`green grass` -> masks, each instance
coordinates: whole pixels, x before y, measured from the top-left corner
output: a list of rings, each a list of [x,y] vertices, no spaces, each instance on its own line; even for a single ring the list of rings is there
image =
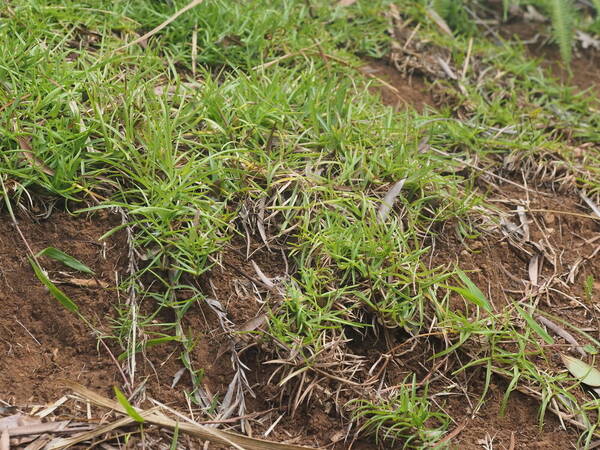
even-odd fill
[[[136,1],[13,1],[3,7],[0,31],[0,172],[12,201],[26,206],[30,197],[43,204],[59,197],[69,211],[80,212],[108,208],[120,210],[133,247],[142,258],[132,262],[130,278],[121,287],[133,301],[115,306],[114,336],[132,373],[139,353],[153,345],[177,341],[181,346],[181,358],[199,390],[203,367],[193,367],[190,356],[198,337],[186,334],[181,323],[193,304],[210,296],[191,281],[212,269],[216,255],[236,236],[242,236],[241,206],[266,202],[268,236],[285,247],[297,270],[284,282],[282,300],[269,305],[269,329],[264,338],[278,343],[272,355],[292,362],[279,372],[282,386],[333,357],[331,342],[347,339],[350,332],[374,333],[376,328],[398,329],[415,337],[432,326],[449,336],[448,347],[437,356],[461,352],[472,359],[462,370],[477,366],[486,367],[488,384],[492,373],[501,373],[512,380],[509,391],[520,385],[534,386],[542,391],[542,412],[557,395],[570,405],[578,405],[563,374],[550,373],[532,363],[532,357],[546,358],[539,334],[514,324],[523,318],[516,310],[493,311],[484,296],[462,272],[446,268],[428,269],[427,261],[432,240],[445,224],[456,224],[465,239],[482,231],[478,223],[484,203],[483,193],[473,188],[478,172],[461,173],[461,160],[477,157],[483,166],[494,167],[509,159],[546,164],[559,160],[566,170],[576,171],[578,185],[596,200],[600,195],[600,156],[590,151],[582,165],[572,151],[578,143],[598,142],[599,116],[588,113],[596,108],[590,96],[557,85],[513,43],[497,46],[480,37],[474,40],[471,64],[489,69],[490,76],[478,79],[472,67],[459,88],[443,80],[436,88],[447,91],[453,100],[441,111],[395,113],[368,90],[369,82],[348,66],[321,57],[320,51],[358,66],[363,56],[382,57],[389,49],[385,1],[359,2],[348,8],[331,7],[330,2],[207,0],[149,40],[147,46],[115,50],[163,21],[176,10],[166,2]],[[363,430],[416,447],[441,439],[450,420],[427,400],[427,387],[419,388],[413,379],[388,398],[370,398],[371,392],[356,393],[354,415]],[[405,15],[422,26],[419,37],[452,50],[452,64],[460,68],[465,62],[469,37],[446,38],[425,14],[424,2],[399,1]],[[406,179],[391,215],[378,222],[377,211],[391,185]],[[459,293],[469,302],[462,313],[449,307],[451,293]],[[423,139],[451,156],[418,150]],[[38,163],[28,164],[21,142],[28,142]],[[161,311],[174,311],[173,322],[160,323]],[[293,55],[265,69],[256,67],[287,54]],[[340,372],[351,374],[350,362],[342,359]],[[193,38],[197,39],[197,58],[193,57]]]

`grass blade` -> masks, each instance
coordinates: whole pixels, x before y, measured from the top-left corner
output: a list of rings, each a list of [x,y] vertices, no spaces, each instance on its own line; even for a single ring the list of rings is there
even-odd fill
[[[455,287],[451,288],[461,295],[472,302],[481,307],[488,312],[492,314],[492,309],[486,297],[483,293],[470,279],[462,270],[457,268],[456,271],[458,276],[463,283],[466,287],[466,289]]]
[[[53,247],[48,247],[36,254],[36,257],[45,256],[51,258],[60,262],[67,266],[72,268],[78,271],[83,272],[89,274],[94,274],[93,270],[75,258]]]
[[[125,410],[128,415],[138,423],[144,423],[144,419],[129,402],[125,395],[120,391],[118,387],[114,386],[114,390],[116,397],[118,401]]]
[[[28,258],[31,265],[37,278],[47,287],[50,292],[65,308],[74,313],[78,313],[78,306],[51,281],[43,271],[39,265],[32,259]]]
[[[533,317],[519,306],[520,305],[515,304],[515,306],[520,315],[524,318],[531,329],[543,339],[546,343],[550,344],[554,344],[554,339],[535,321]]]

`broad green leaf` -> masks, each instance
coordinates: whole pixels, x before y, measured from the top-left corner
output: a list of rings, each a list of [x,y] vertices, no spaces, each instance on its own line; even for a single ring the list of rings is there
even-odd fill
[[[129,402],[123,393],[119,390],[117,386],[114,386],[114,390],[116,397],[118,401],[123,407],[126,411],[129,416],[133,419],[139,423],[144,423],[144,419],[135,409]]]
[[[515,304],[516,309],[520,314],[526,321],[530,328],[542,338],[546,343],[550,344],[554,344],[554,339],[536,322],[532,316],[519,306],[520,305]]]
[[[29,261],[33,269],[35,274],[40,281],[45,285],[53,296],[67,309],[72,312],[77,313],[78,311],[78,306],[65,294],[58,288],[54,284],[46,275],[36,262],[29,257]]]
[[[45,256],[56,260],[66,265],[67,266],[84,273],[92,274],[94,273],[90,268],[73,257],[53,247],[47,247],[36,255],[37,257],[41,256]]]
[[[567,355],[561,354],[561,357],[563,362],[571,374],[585,384],[592,387],[600,387],[600,372],[594,367],[576,358]]]

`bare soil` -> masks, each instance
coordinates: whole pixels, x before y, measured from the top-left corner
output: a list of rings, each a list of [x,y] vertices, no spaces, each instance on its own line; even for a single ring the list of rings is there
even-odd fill
[[[380,92],[381,100],[384,104],[392,107],[397,111],[406,109],[410,107],[422,112],[428,106],[434,106],[435,102],[427,86],[427,83],[422,76],[415,74],[409,76],[405,76],[399,72],[393,66],[382,60],[371,59],[360,69],[365,73],[371,74],[379,78],[389,84],[393,89],[388,86],[382,85],[371,90]]]
[[[115,366],[104,349],[98,349],[96,339],[80,320],[60,305],[34,275],[28,259],[27,249],[7,215],[3,214],[0,220],[0,301],[3,306],[3,313],[0,317],[0,387],[0,399],[13,405],[56,400],[66,392],[58,380],[68,378],[106,393],[117,380],[118,374]],[[98,240],[101,235],[119,223],[116,217],[107,215],[94,218],[81,217],[75,218],[63,212],[56,212],[47,219],[32,220],[26,217],[19,218],[19,227],[35,253],[51,245],[79,259],[95,271],[97,279],[110,287],[79,287],[66,284],[60,286],[79,306],[83,314],[100,329],[107,327],[107,318],[112,316],[116,298],[115,273],[123,273],[126,256],[123,236],[118,233],[108,242],[104,244]],[[51,278],[56,280],[58,271],[65,271],[64,266],[44,258],[43,263]],[[60,278],[85,278],[76,272]]]
[[[580,200],[573,194],[556,192],[540,189],[540,195],[525,192],[514,187],[505,185],[496,199],[501,201],[502,208],[508,211],[516,211],[516,205],[528,199],[530,212],[528,212],[531,240],[551,250],[555,267],[546,259],[540,273],[538,286],[553,279],[552,287],[540,295],[539,308],[563,319],[598,336],[597,320],[583,302],[573,300],[586,298],[583,292],[584,281],[588,275],[597,276],[600,272],[600,258],[587,259],[600,244],[600,225],[597,220],[579,216],[585,212]],[[495,305],[498,309],[526,297],[532,289],[529,272],[530,256],[499,232],[466,241],[460,239],[455,229],[450,226],[440,233],[432,253],[432,266],[458,264]],[[510,449],[512,441],[516,448],[572,449],[579,433],[573,428],[561,429],[558,419],[549,413],[545,416],[543,429],[539,427],[538,418],[539,404],[537,400],[517,392],[513,393],[504,417],[499,412],[506,385],[506,381],[496,377],[493,381],[491,392],[482,410],[469,420],[469,424],[454,441],[462,448],[479,448],[489,434],[495,443]],[[470,412],[461,398],[448,404],[453,417],[468,417]],[[556,372],[564,370],[558,354],[566,348],[567,343],[558,338],[559,346],[554,351],[549,369]],[[585,259],[572,284],[567,281],[570,270],[580,258]],[[483,383],[483,371],[474,377],[475,385]],[[513,212],[512,222],[518,223],[517,213]]]

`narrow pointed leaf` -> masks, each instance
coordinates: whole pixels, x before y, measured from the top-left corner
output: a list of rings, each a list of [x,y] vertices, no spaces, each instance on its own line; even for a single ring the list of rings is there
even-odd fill
[[[78,306],[51,281],[35,261],[29,258],[30,263],[33,269],[35,274],[40,281],[46,286],[51,294],[67,309],[72,312],[77,313],[78,311]]]
[[[53,247],[47,247],[36,255],[37,257],[41,256],[45,256],[56,260],[78,271],[90,274],[94,273],[90,268],[75,258]]]
[[[518,305],[515,305],[517,310],[521,316],[525,319],[530,328],[543,339],[546,343],[550,344],[554,344],[554,340],[534,319],[534,318]]]
[[[466,299],[474,303],[490,313],[492,313],[492,309],[486,297],[483,293],[468,277],[462,270],[456,269],[457,274],[460,279],[464,284],[466,288],[456,287],[451,287],[451,289],[463,296]]]
[[[125,395],[117,388],[119,387],[114,386],[114,390],[116,397],[118,401],[125,410],[130,417],[139,423],[144,423],[144,419],[129,402]]]

